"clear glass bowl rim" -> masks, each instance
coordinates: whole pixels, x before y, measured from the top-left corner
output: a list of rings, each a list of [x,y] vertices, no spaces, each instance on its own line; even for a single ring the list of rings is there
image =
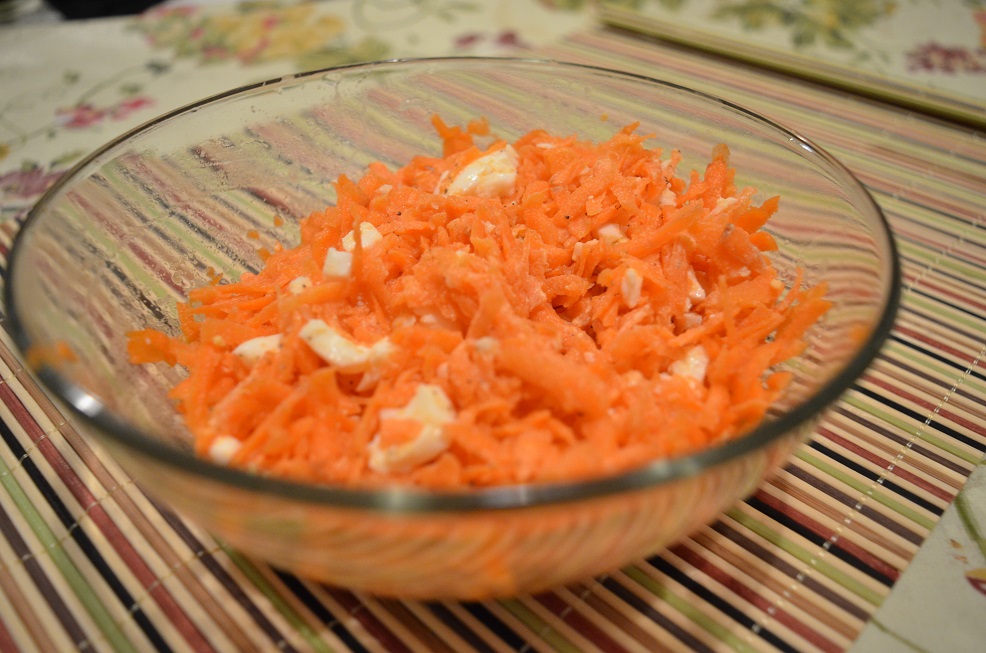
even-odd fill
[[[856,191],[876,218],[886,242],[891,272],[890,287],[878,321],[854,356],[833,377],[806,400],[772,421],[763,423],[740,438],[679,458],[658,460],[638,468],[610,476],[567,482],[498,486],[457,491],[437,491],[401,486],[371,489],[309,484],[256,474],[212,462],[154,439],[104,408],[100,399],[46,365],[33,371],[44,386],[86,424],[95,428],[102,436],[166,466],[250,492],[263,493],[290,500],[345,509],[362,509],[398,513],[465,512],[476,510],[507,510],[573,502],[650,488],[690,477],[766,446],[819,415],[843,394],[873,361],[890,333],[899,307],[901,291],[900,257],[886,216],[863,185],[843,164],[802,135],[734,102],[695,89],[643,75],[596,66],[537,58],[479,57],[462,56],[391,59],[323,68],[232,88],[165,113],[126,132],[92,152],[63,175],[30,210],[11,247],[3,296],[8,330],[21,356],[33,345],[18,311],[12,276],[33,223],[40,221],[48,204],[94,162],[143,132],[207,105],[273,85],[303,82],[319,76],[380,68],[437,65],[553,68],[623,79],[656,86],[690,96],[697,101],[717,104],[793,141],[818,160],[847,187]]]

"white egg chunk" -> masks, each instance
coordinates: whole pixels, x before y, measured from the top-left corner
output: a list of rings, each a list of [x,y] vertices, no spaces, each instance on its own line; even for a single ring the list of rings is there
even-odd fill
[[[735,197],[725,197],[719,199],[708,215],[708,217],[716,216],[736,204],[739,200]]]
[[[233,353],[239,357],[248,365],[255,365],[263,356],[269,352],[279,350],[282,338],[281,334],[274,334],[272,335],[256,337],[245,341],[233,349]]]
[[[689,285],[688,290],[688,299],[695,303],[703,300],[706,298],[706,292],[705,290],[698,280],[693,269],[689,268],[687,272],[687,277]]]
[[[359,223],[360,237],[362,248],[366,250],[371,248],[382,239],[382,235],[373,224],[365,221]],[[347,252],[352,252],[355,248],[355,233],[351,231],[343,237],[342,242],[343,250]]]
[[[503,197],[514,193],[519,156],[512,146],[508,145],[500,150],[481,156],[466,166],[453,180],[446,191],[446,195],[467,195],[491,198]]]
[[[388,357],[393,350],[393,346],[389,339],[385,337],[370,345],[359,343],[338,332],[321,319],[314,319],[307,322],[299,331],[299,335],[318,356],[344,373],[352,373],[365,371],[374,364]]]
[[[690,329],[698,327],[703,323],[703,316],[694,312],[689,311],[684,313],[683,318],[683,325],[685,329]]]
[[[676,361],[670,365],[669,370],[672,375],[685,377],[698,383],[704,383],[707,368],[710,360],[708,354],[703,346],[697,345],[686,352],[683,358]]]
[[[382,473],[394,472],[403,473],[432,460],[448,449],[449,439],[443,427],[455,419],[456,413],[450,400],[439,386],[428,384],[422,384],[417,387],[415,394],[404,407],[384,409],[379,412],[381,422],[394,419],[411,420],[420,423],[421,427],[416,437],[409,441],[388,447],[382,446],[379,434],[369,443],[369,467],[375,471]]]
[[[322,271],[324,276],[328,278],[349,278],[352,267],[352,253],[348,251],[343,251],[333,248],[328,248],[324,261]]]
[[[497,339],[491,336],[484,336],[474,340],[474,346],[477,352],[482,353],[489,353],[493,352],[497,349],[498,345]]]
[[[300,276],[290,281],[287,287],[289,293],[296,295],[312,287],[312,282],[310,278],[306,276]]]
[[[209,447],[208,454],[209,458],[214,462],[227,466],[241,447],[241,442],[237,438],[227,435],[223,435],[216,438]]]
[[[690,311],[696,303],[703,301],[706,297],[706,291],[698,280],[696,276],[693,268],[689,268],[687,272],[688,288],[688,293],[685,300],[686,306],[686,311]]]
[[[449,176],[449,171],[445,169],[441,174],[435,184],[432,193],[438,195],[441,191],[441,187],[444,182]]]
[[[598,232],[599,239],[611,245],[621,242],[625,239],[625,235],[620,225],[613,223],[608,223],[599,227]]]
[[[636,307],[640,301],[642,293],[643,282],[643,278],[639,272],[632,268],[628,268],[623,275],[620,288],[621,294],[627,306],[632,309]]]

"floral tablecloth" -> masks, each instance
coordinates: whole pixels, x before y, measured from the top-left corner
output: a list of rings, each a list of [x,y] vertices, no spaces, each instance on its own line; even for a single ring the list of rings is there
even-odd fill
[[[640,72],[726,96],[807,134],[839,157],[867,186],[890,219],[904,256],[905,292],[901,321],[880,360],[777,479],[704,531],[666,553],[601,578],[532,597],[473,604],[387,601],[305,582],[241,557],[150,501],[51,405],[1,340],[0,353],[0,651],[26,650],[573,651],[734,650],[975,651],[986,638],[986,475],[981,464],[986,447],[986,140],[980,120],[986,115],[981,1],[965,0],[755,2],[696,0],[499,0],[341,0],[315,3],[164,4],[140,16],[70,23],[42,19],[0,28],[0,266],[27,210],[56,179],[92,149],[158,114],[235,86],[322,66],[393,57],[444,55],[541,55]],[[658,41],[598,26],[601,19],[654,36],[654,24],[665,24]],[[779,55],[764,39],[803,66],[770,65]],[[891,87],[924,98],[920,101],[886,92]],[[838,76],[848,66],[863,73]]]
[[[459,0],[400,2],[369,0],[331,3],[252,2],[240,4],[165,4],[140,16],[53,24],[47,22],[0,30],[0,146],[0,219],[18,218],[58,176],[96,146],[157,115],[220,91],[296,72],[347,63],[401,57],[454,55],[469,56],[515,54],[585,25],[592,19],[585,10],[557,11],[537,2],[482,2]]]
[[[986,127],[986,0],[821,0],[801,2],[761,0],[601,0],[603,19],[613,24],[721,55],[736,57],[874,97]]]

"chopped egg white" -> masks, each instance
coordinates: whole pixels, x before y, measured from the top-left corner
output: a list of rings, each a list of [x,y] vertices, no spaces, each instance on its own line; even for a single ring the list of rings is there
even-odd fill
[[[605,242],[612,245],[621,241],[625,238],[623,231],[618,224],[611,223],[607,223],[598,228],[598,237]]]
[[[514,192],[519,156],[513,147],[509,145],[501,149],[478,158],[461,170],[446,190],[446,195],[469,195],[483,197],[503,197]]]
[[[696,302],[703,301],[706,297],[706,292],[705,290],[698,280],[693,269],[690,267],[687,273],[687,277],[689,284],[688,293],[688,297],[691,301]]]
[[[423,325],[430,327],[436,327],[444,329],[448,329],[457,328],[450,319],[445,317],[440,314],[428,312],[425,312],[416,316],[417,323]]]
[[[709,213],[709,217],[717,215],[737,203],[738,199],[735,197],[725,197],[719,199],[716,204]]]
[[[359,223],[359,227],[361,239],[361,245],[364,250],[372,248],[378,242],[382,239],[382,236],[375,226],[368,222],[364,221]],[[355,239],[354,232],[351,231],[343,237],[342,242],[343,250],[347,252],[352,252],[355,248]]]
[[[481,353],[488,353],[494,351],[498,344],[497,339],[491,336],[484,336],[476,339],[474,342],[474,346],[477,351]]]
[[[373,389],[379,382],[382,376],[382,375],[379,369],[372,367],[362,374],[359,381],[356,386],[357,392],[364,392]]]
[[[372,365],[388,357],[393,350],[393,345],[386,336],[369,346],[352,340],[334,329],[321,319],[314,319],[307,322],[299,332],[299,335],[318,356],[341,371],[349,373],[365,371]]]
[[[310,278],[306,276],[300,276],[290,281],[287,287],[288,291],[292,294],[298,294],[306,290],[312,286],[312,282]]]
[[[439,386],[428,384],[420,384],[409,402],[404,407],[384,409],[379,412],[381,422],[393,419],[412,420],[421,424],[421,428],[415,439],[389,447],[382,446],[379,434],[369,443],[369,467],[379,473],[398,472],[407,472],[422,464],[434,459],[449,447],[449,439],[443,427],[455,419],[456,413],[450,400]]]
[[[244,363],[251,366],[255,364],[267,353],[279,349],[281,345],[282,336],[278,333],[273,335],[261,336],[245,341],[233,349],[233,353],[242,359]]]
[[[669,366],[669,370],[672,375],[685,377],[700,383],[704,382],[707,368],[710,360],[708,354],[702,345],[697,345],[686,352],[684,357],[676,361]]]
[[[683,317],[685,329],[691,329],[701,325],[703,322],[703,318],[700,314],[688,311],[684,313]]]
[[[441,174],[436,182],[432,193],[438,195],[441,191],[441,187],[444,182],[449,176],[449,171],[445,169]]]
[[[323,265],[323,276],[331,278],[345,278],[349,277],[352,267],[352,253],[348,251],[341,251],[334,248],[328,248]]]
[[[227,466],[241,447],[241,442],[237,438],[227,435],[223,435],[216,438],[210,446],[208,452],[209,458],[214,462]]]
[[[624,301],[629,308],[635,308],[640,301],[642,292],[643,282],[643,277],[634,268],[628,268],[622,277],[620,289]]]
[[[401,328],[413,326],[417,322],[417,318],[412,314],[400,314],[393,318],[392,323],[395,328]]]

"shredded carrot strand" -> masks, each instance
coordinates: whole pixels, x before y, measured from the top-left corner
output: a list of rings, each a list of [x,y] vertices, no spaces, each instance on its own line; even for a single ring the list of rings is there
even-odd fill
[[[300,221],[301,244],[264,253],[264,269],[233,281],[215,274],[178,306],[180,336],[142,329],[129,335],[132,362],[181,365],[189,374],[171,393],[195,438],[198,453],[255,471],[317,483],[376,485],[398,482],[442,489],[581,478],[628,469],[658,458],[682,455],[740,435],[760,422],[792,378],[776,366],[804,350],[808,331],[828,309],[824,284],[806,289],[801,272],[787,289],[766,257],[778,244],[763,227],[780,206],[780,197],[753,205],[754,189],[736,187],[727,147],[716,147],[705,170],[677,176],[678,151],[665,158],[631,125],[598,144],[536,130],[509,144],[499,140],[481,149],[475,139],[493,140],[486,120],[451,127],[436,116],[432,122],[444,145],[442,158],[419,156],[397,171],[373,163],[359,181],[340,176],[335,185],[337,203]],[[336,338],[327,350],[313,332]]]

